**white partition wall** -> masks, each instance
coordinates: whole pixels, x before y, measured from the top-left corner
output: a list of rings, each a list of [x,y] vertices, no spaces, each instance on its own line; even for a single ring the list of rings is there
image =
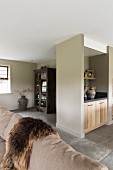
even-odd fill
[[[109,60],[109,64],[108,69],[109,67],[108,76],[108,124],[112,124],[113,122],[112,118],[113,112],[112,114],[113,110],[112,107],[113,109],[113,47],[109,46],[108,45],[107,49]]]
[[[80,34],[76,36],[65,41],[61,43],[56,46],[56,60],[57,80],[57,85],[56,83],[57,89],[57,122],[56,126],[61,129],[66,131],[76,136],[80,137],[84,137],[84,130],[83,132],[84,126],[84,113],[83,115],[84,109],[84,35]]]

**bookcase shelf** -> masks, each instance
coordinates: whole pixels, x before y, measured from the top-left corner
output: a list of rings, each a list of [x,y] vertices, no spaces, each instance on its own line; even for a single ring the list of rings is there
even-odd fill
[[[45,113],[56,113],[56,69],[52,68],[49,68],[45,67],[47,68],[43,68],[35,70],[34,71],[34,102],[35,108],[39,111],[43,111],[43,110],[47,112]],[[43,109],[44,108],[46,109]]]

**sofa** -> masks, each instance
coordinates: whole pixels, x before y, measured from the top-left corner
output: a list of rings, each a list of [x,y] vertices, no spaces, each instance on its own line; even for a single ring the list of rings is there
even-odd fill
[[[48,136],[43,139],[38,140],[33,142],[32,155],[31,153],[29,170],[108,170],[108,168],[104,165],[80,153],[75,150],[61,139],[57,137],[57,136],[53,134]],[[0,164],[5,151],[5,141],[12,127],[18,122],[20,118],[22,118],[19,114],[9,111],[5,108],[4,107],[0,107]]]

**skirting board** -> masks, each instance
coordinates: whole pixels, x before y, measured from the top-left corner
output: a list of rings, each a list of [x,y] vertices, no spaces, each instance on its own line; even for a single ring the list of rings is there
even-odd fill
[[[110,125],[113,124],[113,120],[111,121],[106,123],[106,125]]]
[[[18,109],[14,109],[9,111],[16,112],[23,111]],[[35,109],[34,108],[34,107],[30,107],[25,110]]]
[[[83,133],[81,134],[75,131],[73,131],[66,127],[62,127],[64,126],[57,124],[59,123],[56,123],[56,127],[60,129],[73,135],[79,138],[84,138],[85,137],[85,133]]]

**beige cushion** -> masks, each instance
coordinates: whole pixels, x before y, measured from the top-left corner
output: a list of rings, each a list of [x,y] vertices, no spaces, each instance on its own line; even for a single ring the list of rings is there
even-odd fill
[[[42,140],[40,140],[34,141],[33,145],[32,156],[31,154],[30,165],[29,170],[37,170],[35,169],[42,170],[108,170],[107,167],[98,162],[91,159],[76,151],[70,146],[60,139],[58,139],[55,135],[51,135]]]
[[[4,156],[5,152],[5,142],[0,136],[0,164],[3,156]]]
[[[13,127],[14,125],[18,123],[19,119],[21,119],[23,117],[18,114],[16,112],[11,118],[5,130],[3,138],[5,141],[10,131]]]
[[[3,139],[4,133],[4,132],[11,118],[14,113],[2,107],[0,109],[0,135]]]
[[[1,115],[4,111],[8,110],[4,107],[0,106],[0,113]]]
[[[4,139],[0,137],[0,143],[2,142],[6,142],[5,141]]]

